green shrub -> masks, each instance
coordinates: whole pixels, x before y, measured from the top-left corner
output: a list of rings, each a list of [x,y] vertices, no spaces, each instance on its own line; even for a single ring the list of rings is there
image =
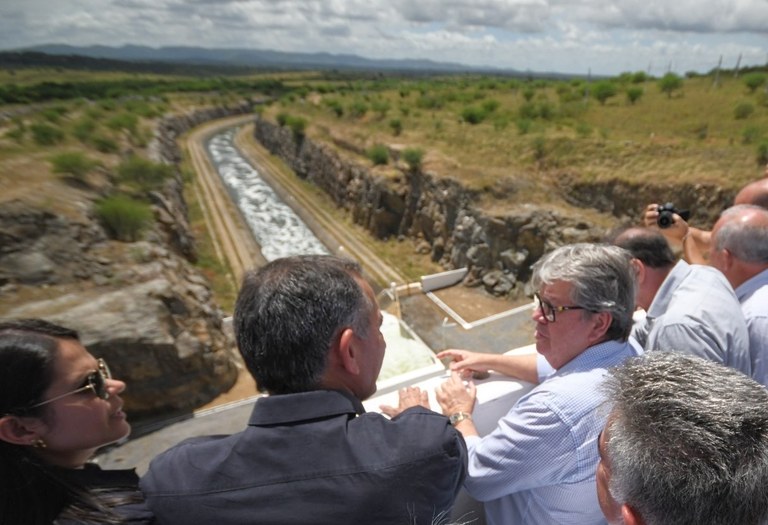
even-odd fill
[[[55,124],[60,121],[62,116],[68,112],[68,108],[61,106],[54,106],[43,109],[40,113],[43,118],[49,122]]]
[[[518,131],[520,135],[524,135],[528,133],[531,128],[533,123],[531,119],[521,117],[516,120],[516,124]]]
[[[469,123],[467,124],[476,125],[482,122],[486,118],[486,113],[480,108],[473,106],[468,106],[463,109],[461,113],[461,117],[463,121]]]
[[[116,141],[112,138],[106,135],[100,134],[96,134],[91,137],[90,141],[93,145],[99,152],[106,153],[116,153],[119,149]]]
[[[92,118],[88,117],[83,117],[74,124],[72,131],[73,135],[79,140],[84,143],[88,142],[96,128],[96,122]]]
[[[409,167],[410,170],[414,171],[418,171],[421,167],[422,162],[424,153],[422,149],[418,148],[407,148],[402,152],[402,157]]]
[[[391,119],[389,122],[389,126],[392,130],[392,131],[395,136],[399,136],[402,133],[403,127],[402,121],[399,119]]]
[[[32,133],[33,139],[38,145],[45,146],[49,146],[57,144],[63,141],[65,136],[63,131],[57,127],[47,124],[41,123],[31,124],[30,129]]]
[[[151,190],[158,189],[166,179],[170,178],[173,174],[172,166],[156,163],[134,155],[122,161],[117,169],[119,180],[126,183],[135,185],[144,190]]]
[[[128,131],[132,134],[136,132],[138,122],[138,118],[136,115],[129,113],[120,113],[109,118],[106,123],[106,126],[111,129],[117,131],[123,129]]]
[[[526,88],[523,92],[523,96],[526,101],[529,102],[531,101],[535,94],[534,90],[530,88]]]
[[[344,115],[344,110],[342,105],[340,101],[336,99],[328,99],[325,103],[328,108],[336,115],[336,117],[340,118]]]
[[[744,76],[743,81],[750,91],[750,93],[753,93],[766,82],[766,74],[759,72],[754,72],[748,74]]]
[[[489,114],[494,112],[500,107],[500,103],[498,101],[493,99],[489,99],[484,101],[481,106],[484,113]]]
[[[747,102],[743,102],[738,104],[734,110],[734,118],[738,120],[745,119],[749,117],[753,113],[755,108],[751,103]]]
[[[50,158],[54,173],[68,174],[79,180],[84,179],[85,175],[97,165],[97,162],[80,152],[73,151],[71,152],[64,152]]]
[[[549,102],[545,101],[538,104],[538,115],[541,119],[546,120],[551,120],[555,118],[556,114],[556,110],[554,106]]]
[[[636,86],[631,86],[626,89],[626,96],[629,103],[633,105],[642,97],[643,93],[643,88]]]
[[[763,165],[768,164],[768,141],[763,141],[758,145],[757,150],[757,154],[756,159],[758,165]]]
[[[366,155],[367,153],[368,158],[372,161],[374,165],[387,165],[389,158],[389,154],[388,150],[385,145],[377,144],[367,150]]]
[[[287,123],[289,116],[286,112],[279,112],[276,116],[276,120],[279,126],[283,126]]]
[[[762,133],[761,129],[757,126],[747,126],[742,132],[742,142],[745,144],[751,144],[755,143],[762,138]]]
[[[306,127],[308,123],[306,119],[302,117],[288,116],[286,123],[293,133],[295,139],[299,139],[305,135]]]
[[[664,75],[658,82],[659,88],[662,92],[667,94],[668,98],[671,98],[673,92],[682,88],[683,82],[681,77],[674,73],[671,72]]]
[[[608,99],[613,97],[616,95],[617,91],[616,85],[612,82],[608,81],[600,81],[594,85],[592,92],[593,97],[598,100],[601,105],[604,105]]]
[[[535,104],[529,103],[525,103],[520,106],[518,110],[518,116],[523,119],[536,119],[539,115],[538,109]]]
[[[149,225],[152,218],[152,211],[146,203],[135,201],[123,195],[115,195],[96,203],[96,215],[99,220],[111,238],[127,242],[133,242],[139,239],[141,234]]]
[[[366,114],[368,110],[368,106],[365,102],[361,101],[354,101],[349,107],[349,114],[354,118],[362,118]]]

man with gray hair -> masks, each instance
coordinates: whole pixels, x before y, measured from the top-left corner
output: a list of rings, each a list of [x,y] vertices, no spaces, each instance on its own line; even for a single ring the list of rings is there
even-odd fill
[[[587,525],[604,523],[594,488],[594,476],[598,458],[596,442],[607,415],[599,410],[605,398],[596,387],[602,382],[608,368],[618,365],[638,352],[628,341],[634,309],[635,282],[630,253],[620,248],[606,245],[576,244],[559,248],[543,256],[534,266],[532,284],[537,305],[533,312],[537,354],[503,355],[476,353],[463,350],[446,350],[437,356],[453,358],[451,378],[438,388],[437,399],[443,411],[466,439],[469,458],[469,471],[464,486],[471,497],[484,502],[487,521],[490,525],[508,524],[560,524]],[[485,372],[490,370],[538,384],[528,394],[520,398],[489,435],[480,438],[471,416],[477,394],[472,382],[466,388],[461,378],[463,372]]]
[[[749,351],[752,364],[752,378],[768,387],[768,209],[752,205],[738,205],[724,211],[712,230],[713,244],[709,263],[723,273],[733,288],[740,303],[746,323],[749,336]]]
[[[600,461],[596,475],[597,494],[604,514],[610,524],[637,525],[755,525],[764,523],[768,515],[768,391],[749,377],[723,365],[699,358],[671,352],[651,352],[613,370],[605,385],[612,408],[599,440]]]

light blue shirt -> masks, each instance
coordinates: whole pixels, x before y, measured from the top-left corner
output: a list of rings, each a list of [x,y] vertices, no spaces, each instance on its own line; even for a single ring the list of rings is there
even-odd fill
[[[608,368],[621,364],[628,357],[638,354],[629,342],[608,341],[589,348],[558,370],[517,402],[492,433],[484,437],[472,436],[466,438],[469,460],[469,469],[465,487],[470,496],[485,503],[487,522],[491,525],[511,524],[516,525],[560,524],[586,525],[605,523],[596,495],[595,472],[598,460],[597,438],[605,423],[609,410],[603,404],[605,398],[599,387]]]
[[[732,288],[722,273],[711,267],[700,265],[691,265],[681,259],[665,279],[656,294],[648,310],[645,320],[634,326],[632,334],[647,351],[659,350],[676,351],[714,361],[739,370],[751,377],[752,373],[747,327],[737,298]]]
[[[741,308],[746,322],[749,336],[749,350],[752,367],[752,377],[764,386],[768,386],[768,268],[738,286],[735,291],[737,297],[741,304]]]

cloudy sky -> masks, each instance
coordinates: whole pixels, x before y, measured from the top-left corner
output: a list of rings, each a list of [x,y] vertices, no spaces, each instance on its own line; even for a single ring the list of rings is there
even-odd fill
[[[131,44],[151,46],[184,45],[217,48],[252,48],[302,52],[352,53],[370,58],[419,58],[522,70],[604,74],[643,70],[659,76],[667,71],[710,71],[722,57],[723,67],[734,68],[741,55],[741,65],[762,65],[768,63],[768,0],[0,0],[0,49],[4,50],[46,43],[118,45]]]

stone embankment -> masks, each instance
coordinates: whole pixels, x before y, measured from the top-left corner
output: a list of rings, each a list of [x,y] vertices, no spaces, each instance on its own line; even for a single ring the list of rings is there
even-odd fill
[[[602,232],[579,217],[572,217],[537,206],[521,206],[503,215],[489,216],[473,205],[477,196],[449,178],[401,168],[402,177],[384,178],[364,165],[344,158],[331,146],[296,136],[288,129],[257,117],[254,132],[255,138],[271,152],[281,158],[301,177],[310,180],[329,194],[337,205],[347,209],[356,223],[364,226],[377,237],[410,236],[420,240],[420,249],[447,268],[470,267],[466,284],[482,284],[495,295],[507,295],[517,291],[529,279],[530,265],[549,249],[561,244],[598,239]]]
[[[77,329],[90,351],[108,361],[115,374],[130,386],[124,395],[126,411],[134,418],[156,414],[191,410],[204,404],[232,386],[237,376],[233,341],[222,325],[223,314],[214,301],[207,280],[190,264],[196,260],[195,244],[190,230],[180,174],[176,169],[176,175],[163,189],[151,194],[156,220],[155,226],[142,242],[124,243],[109,240],[92,213],[94,202],[103,195],[96,191],[81,190],[78,205],[85,212],[79,217],[66,216],[33,206],[23,200],[3,201],[0,210],[0,317],[42,317]],[[181,157],[176,140],[182,134],[207,121],[251,112],[250,103],[234,107],[206,109],[166,118],[159,123],[151,153],[155,160],[176,164]]]
[[[465,285],[482,285],[491,293],[498,296],[518,296],[524,293],[523,286],[529,279],[531,265],[542,255],[557,246],[577,242],[594,242],[604,238],[608,230],[623,223],[637,222],[646,203],[674,199],[679,207],[694,210],[696,219],[705,223],[713,221],[723,206],[732,199],[733,192],[711,185],[688,185],[674,186],[668,181],[650,181],[642,185],[630,185],[617,181],[586,184],[564,174],[552,190],[552,203],[510,204],[503,212],[491,214],[477,205],[481,196],[442,174],[410,170],[401,162],[397,162],[398,152],[393,149],[390,156],[395,159],[395,176],[390,172],[383,175],[361,156],[362,149],[343,143],[323,143],[295,133],[263,118],[256,118],[254,136],[265,148],[288,164],[299,176],[312,182],[329,194],[338,206],[347,209],[354,221],[378,237],[405,236],[418,239],[420,250],[447,269],[469,267]]]

